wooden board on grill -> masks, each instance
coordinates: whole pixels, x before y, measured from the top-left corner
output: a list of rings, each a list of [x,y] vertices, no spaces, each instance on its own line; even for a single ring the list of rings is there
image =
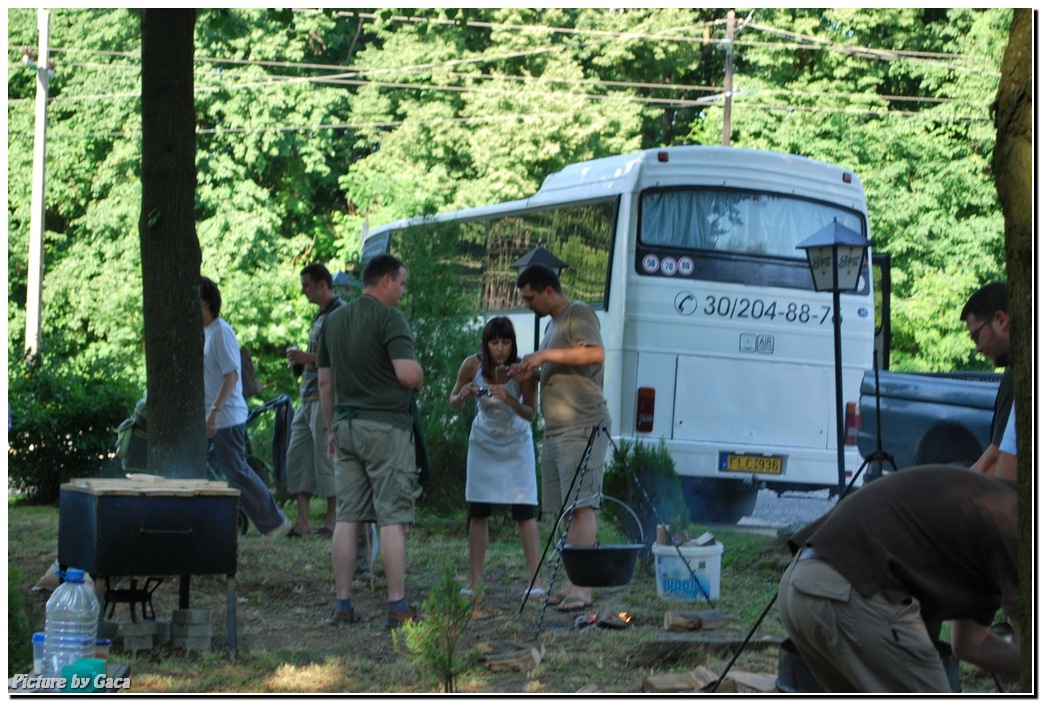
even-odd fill
[[[103,479],[94,478],[71,481],[62,485],[62,489],[74,490],[91,494],[118,495],[172,496],[217,495],[238,495],[239,491],[230,487],[223,481],[176,479]]]

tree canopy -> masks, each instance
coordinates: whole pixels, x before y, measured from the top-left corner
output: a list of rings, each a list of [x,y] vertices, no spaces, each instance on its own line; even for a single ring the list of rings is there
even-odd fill
[[[288,390],[293,384],[282,359],[285,346],[305,340],[311,311],[299,291],[299,270],[310,261],[326,261],[335,272],[358,254],[361,229],[406,216],[520,198],[534,193],[545,176],[571,162],[647,148],[688,143],[720,144],[723,131],[724,9],[489,8],[406,10],[270,10],[238,8],[200,11],[195,30],[196,226],[202,251],[202,272],[221,284],[228,319],[257,359],[261,376]],[[961,303],[980,284],[1004,277],[1003,226],[991,167],[996,134],[990,114],[1013,10],[956,8],[814,9],[763,8],[736,12],[731,145],[795,153],[836,163],[859,174],[866,187],[876,248],[894,256],[893,365],[910,370],[984,369],[958,319]],[[138,10],[73,8],[52,11],[51,54],[55,62],[49,105],[43,324],[45,351],[84,365],[92,359],[118,359],[140,377],[144,368],[140,249],[136,233],[141,204],[141,42]],[[23,65],[23,51],[36,52],[36,11],[12,8],[8,20],[9,346],[23,345],[34,115],[34,72]]]

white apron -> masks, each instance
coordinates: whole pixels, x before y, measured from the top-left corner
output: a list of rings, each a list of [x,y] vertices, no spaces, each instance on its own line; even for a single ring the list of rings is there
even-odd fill
[[[466,501],[496,504],[520,504],[537,505],[537,489],[533,440],[530,422],[522,418],[506,403],[493,396],[477,397],[478,413],[471,427],[467,460]],[[504,387],[511,397],[520,399],[520,383],[511,378]],[[479,367],[477,377],[483,379],[483,368]]]

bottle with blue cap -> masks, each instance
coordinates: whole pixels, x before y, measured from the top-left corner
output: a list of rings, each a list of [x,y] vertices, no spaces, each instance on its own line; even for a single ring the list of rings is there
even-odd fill
[[[64,574],[58,573],[59,577],[64,577],[64,581],[52,594],[47,603],[43,663],[43,676],[48,677],[60,677],[63,666],[94,655],[100,609],[100,605],[92,587],[84,582],[84,571],[77,569],[68,569]]]

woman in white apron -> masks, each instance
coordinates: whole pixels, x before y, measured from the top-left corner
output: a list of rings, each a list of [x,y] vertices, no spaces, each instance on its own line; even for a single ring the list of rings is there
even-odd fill
[[[465,595],[473,595],[482,577],[489,537],[488,522],[493,504],[510,505],[512,518],[518,523],[521,543],[528,567],[528,575],[522,597],[536,599],[545,595],[537,578],[539,538],[535,516],[538,501],[534,449],[531,426],[535,413],[536,385],[534,379],[521,384],[507,375],[508,366],[518,361],[515,330],[507,317],[495,317],[488,322],[483,332],[481,352],[465,358],[449,400],[454,408],[461,409],[469,397],[476,398],[478,412],[471,429],[467,459],[467,476],[465,494],[468,505],[470,556],[470,584],[460,592]]]

